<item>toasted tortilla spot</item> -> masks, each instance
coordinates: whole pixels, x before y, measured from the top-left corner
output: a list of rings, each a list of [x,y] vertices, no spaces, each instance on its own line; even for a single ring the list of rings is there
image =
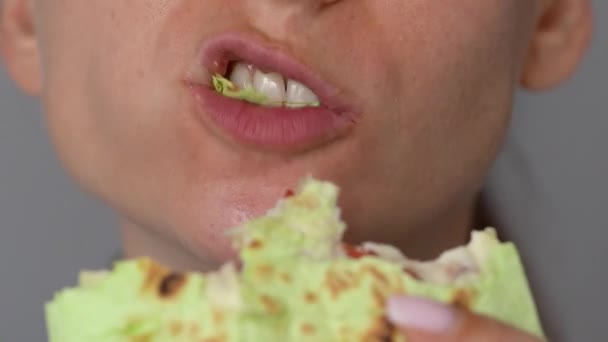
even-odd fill
[[[318,298],[317,299],[317,295],[310,291],[307,291],[305,294],[304,298],[305,302],[312,304],[316,302]]]
[[[452,301],[453,304],[464,309],[469,310],[473,307],[473,303],[475,298],[475,293],[473,289],[458,289],[454,294]]]
[[[145,275],[143,284],[142,285],[142,289],[144,292],[148,290],[155,289],[157,286],[166,275],[169,271],[162,266],[149,260],[145,259],[140,262],[139,261],[138,266]]]
[[[183,323],[178,321],[175,321],[170,324],[170,334],[175,337],[180,335],[183,333],[184,329]]]
[[[314,325],[310,323],[303,323],[300,328],[301,328],[301,332],[305,335],[311,335],[315,333],[316,329]]]
[[[152,337],[149,335],[143,335],[141,336],[137,336],[131,337],[129,342],[148,342],[152,341]]]
[[[355,272],[351,270],[347,269],[342,272],[345,276],[351,279],[357,279],[357,272]]]
[[[378,307],[384,307],[386,302],[386,296],[376,285],[372,290],[372,295]]]
[[[176,273],[170,273],[161,280],[159,285],[158,290],[159,295],[163,298],[168,298],[177,296],[181,288],[185,285],[186,281],[186,277],[184,274]]]
[[[365,271],[369,272],[370,275],[374,278],[380,283],[385,286],[388,286],[390,282],[387,276],[380,271],[375,267],[372,265],[366,265],[364,268]]]
[[[280,305],[272,298],[268,296],[264,295],[260,296],[260,300],[265,309],[271,314],[275,314],[279,312],[280,310]]]
[[[395,326],[390,323],[386,317],[380,317],[375,319],[367,333],[364,334],[361,341],[386,342],[390,342],[395,340],[398,335],[398,331]]]
[[[348,336],[352,335],[352,327],[348,325],[343,325],[338,329],[338,333],[342,338],[339,340],[345,340]]]
[[[225,314],[222,312],[218,310],[213,310],[212,314],[212,318],[215,325],[223,325],[223,324],[225,320]]]
[[[385,323],[385,327],[384,334],[380,337],[380,341],[385,342],[397,341],[396,340],[400,333],[399,329],[397,329],[395,325],[393,325],[386,317],[382,317]]]
[[[267,278],[270,277],[274,273],[274,269],[272,265],[266,264],[256,265],[256,271],[259,276],[263,278]]]
[[[347,280],[342,277],[338,273],[331,271],[327,271],[325,279],[325,283],[326,287],[330,290],[331,296],[335,299],[343,292],[349,289],[351,286]]]
[[[198,336],[200,333],[200,328],[198,324],[194,322],[190,324],[189,331],[190,336]]]
[[[288,284],[292,282],[292,277],[287,273],[281,273],[280,277],[284,282]]]
[[[252,243],[249,244],[249,248],[254,250],[258,250],[262,248],[263,248],[264,244],[262,241],[256,239],[250,242]]]

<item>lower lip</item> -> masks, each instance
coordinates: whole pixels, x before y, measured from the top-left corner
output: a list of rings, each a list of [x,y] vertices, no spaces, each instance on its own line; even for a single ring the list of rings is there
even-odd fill
[[[229,137],[241,144],[269,150],[288,151],[310,149],[330,142],[344,136],[354,124],[354,116],[346,110],[334,110],[321,106],[292,109],[283,107],[266,107],[226,97],[203,85],[191,85],[195,98],[200,106],[205,117],[210,118],[214,126],[221,128]]]

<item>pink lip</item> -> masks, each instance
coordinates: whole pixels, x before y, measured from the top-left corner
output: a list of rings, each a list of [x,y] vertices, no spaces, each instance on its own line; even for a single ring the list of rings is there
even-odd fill
[[[288,78],[300,81],[308,86],[319,98],[322,104],[318,107],[310,107],[295,109],[280,107],[265,107],[233,99],[221,95],[208,86],[209,80],[202,82],[188,82],[203,113],[203,119],[210,118],[210,124],[215,127],[219,127],[233,139],[242,144],[268,150],[285,151],[308,149],[330,142],[345,135],[354,124],[356,117],[354,109],[341,98],[338,90],[308,68],[291,57],[279,47],[270,46],[254,36],[239,34],[224,34],[212,38],[207,41],[202,50],[203,66],[213,74],[225,74],[229,61],[237,60],[253,64],[262,69],[278,72]]]

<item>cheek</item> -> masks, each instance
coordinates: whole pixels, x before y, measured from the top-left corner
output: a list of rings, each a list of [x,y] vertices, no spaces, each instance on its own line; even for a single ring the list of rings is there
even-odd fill
[[[346,75],[357,94],[365,98],[367,114],[365,123],[368,127],[360,141],[360,154],[352,154],[366,160],[360,165],[375,165],[375,179],[397,201],[416,198],[416,211],[437,211],[438,207],[451,205],[478,188],[495,156],[507,128],[514,89],[518,80],[519,70],[533,22],[532,6],[528,0],[411,1],[361,2],[359,7],[353,5],[351,15],[345,15],[339,24],[332,23],[331,29],[344,31],[327,44],[327,49],[334,53],[332,66],[338,69],[337,74]]]
[[[493,91],[499,96],[516,84],[533,23],[532,7],[527,0],[462,0],[458,1],[415,1],[407,3],[400,1],[382,2],[368,10],[377,25],[366,33],[362,30],[359,36],[364,37],[359,54],[369,60],[382,61],[369,69],[374,73],[367,75],[372,81],[367,89],[371,93],[373,89],[388,95],[380,100],[402,106],[405,101],[411,104],[439,105],[444,102],[454,105],[487,100]]]
[[[515,0],[511,1],[500,0],[480,1],[465,1],[429,2],[414,16],[405,19],[417,33],[413,34],[405,32],[384,42],[388,46],[396,46],[387,63],[392,70],[399,70],[396,77],[390,77],[389,87],[385,90],[395,98],[396,125],[385,126],[386,131],[401,137],[402,149],[417,157],[415,163],[427,172],[426,182],[438,190],[453,189],[455,193],[478,187],[496,154],[508,124],[514,88],[517,84],[527,38],[532,25],[532,15],[526,14],[524,1]],[[398,27],[398,18],[391,17],[389,23],[394,27]]]
[[[182,83],[184,75],[193,69],[193,63],[198,63],[199,43],[206,26],[219,11],[201,11],[201,2],[185,1],[143,1],[101,0],[85,5],[74,5],[69,22],[62,20],[45,23],[50,30],[46,36],[51,43],[44,59],[48,66],[45,100],[49,125],[58,153],[71,173],[85,189],[101,197],[125,217],[143,226],[164,229],[199,225],[200,207],[207,204],[203,195],[210,192],[206,187],[210,179],[217,180],[226,172],[216,161],[225,160],[225,154],[201,130],[193,116],[192,99]],[[167,5],[149,9],[147,3]],[[199,4],[195,11],[192,4]]]
[[[324,56],[337,79],[346,78],[352,91],[365,99],[369,113],[367,117],[383,134],[410,146],[416,140],[416,145],[455,139],[464,134],[470,134],[480,126],[495,127],[504,122],[510,103],[513,89],[518,81],[519,72],[533,24],[535,6],[529,0],[518,0],[400,1],[395,0],[378,2],[361,2],[344,7],[342,14],[313,33],[318,36],[323,32],[335,32],[322,41],[320,51],[330,51]]]
[[[115,203],[138,203],[144,200],[140,198],[124,200],[137,196],[139,192],[132,189],[158,189],[158,180],[171,173],[171,166],[188,157],[187,152],[175,149],[177,139],[184,139],[180,126],[184,121],[180,116],[187,112],[180,92],[180,73],[186,66],[175,61],[193,60],[177,54],[191,54],[192,50],[167,46],[159,48],[159,44],[168,41],[172,44],[185,44],[183,40],[190,39],[187,35],[174,34],[174,40],[158,40],[164,13],[149,3],[157,5],[163,1],[86,1],[55,1],[48,9],[50,19],[40,18],[40,24],[44,29],[43,37],[46,90],[44,99],[49,127],[59,155],[75,178],[87,189]],[[145,201],[153,206],[156,196],[152,196]]]
[[[389,96],[386,102],[396,107],[395,122],[384,127],[395,135],[412,134],[407,143],[430,149],[425,155],[440,159],[460,151],[465,155],[480,155],[487,146],[487,158],[492,158],[497,139],[501,138],[510,108],[513,91],[516,86],[528,36],[531,29],[532,16],[524,11],[523,1],[476,1],[427,2],[400,17],[388,16],[380,44],[389,47],[390,51],[385,58],[386,74],[392,69],[392,75],[386,77],[387,85],[378,85]],[[410,23],[404,28],[400,28],[403,22]]]

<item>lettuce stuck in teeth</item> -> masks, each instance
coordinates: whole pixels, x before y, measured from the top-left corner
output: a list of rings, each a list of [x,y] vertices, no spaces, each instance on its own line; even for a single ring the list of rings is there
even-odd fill
[[[260,93],[252,88],[248,88],[240,90],[229,80],[219,74],[212,77],[213,85],[215,90],[224,96],[257,104],[264,105],[268,103],[266,96]]]
[[[239,89],[232,81],[221,75],[217,74],[212,77],[213,88],[219,93],[227,97],[248,102],[255,104],[267,106],[280,106],[284,105],[291,108],[312,107],[316,107],[320,106],[320,102],[308,103],[274,103],[269,101],[266,96],[252,87],[248,87],[244,89]]]

